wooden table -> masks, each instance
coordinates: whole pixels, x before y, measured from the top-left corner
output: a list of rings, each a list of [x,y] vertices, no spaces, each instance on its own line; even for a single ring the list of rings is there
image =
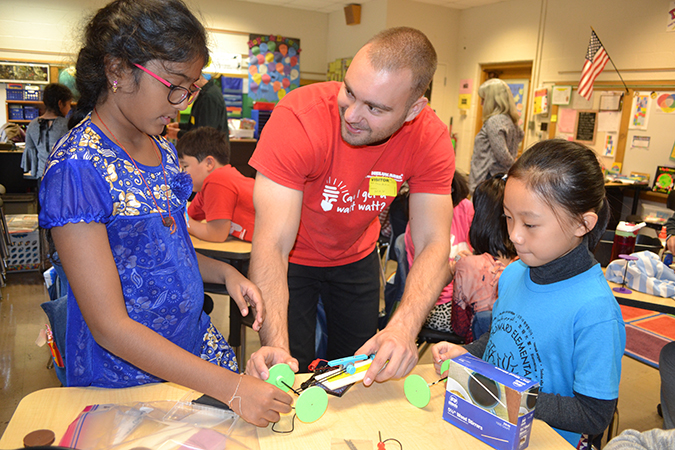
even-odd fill
[[[360,383],[351,388],[342,398],[330,396],[327,410],[323,417],[314,423],[306,424],[295,419],[295,430],[288,434],[273,433],[270,427],[259,429],[240,420],[232,435],[253,449],[269,450],[298,449],[331,449],[332,440],[343,442],[344,439],[370,441],[375,450],[380,431],[383,438],[396,438],[402,443],[405,450],[450,448],[458,450],[489,450],[489,446],[443,420],[442,411],[445,392],[442,383],[433,387],[430,404],[422,410],[407,403],[403,391],[403,380],[393,380],[366,388]],[[169,382],[116,390],[89,388],[55,388],[38,391],[28,395],[19,404],[0,442],[0,449],[21,449],[23,436],[36,429],[47,428],[55,432],[58,443],[68,426],[85,406],[92,404],[161,400],[177,400],[182,398],[190,391]],[[528,450],[559,449],[568,450],[574,448],[543,421],[534,420]],[[432,365],[420,365],[413,370],[430,382],[438,379]],[[298,375],[295,386],[305,379],[306,375]],[[279,427],[289,422],[290,417],[283,417]],[[398,448],[394,444],[386,448]]]
[[[629,294],[624,294],[614,291],[613,292],[618,303],[621,305],[629,306],[669,314],[675,314],[675,299],[656,296],[640,292],[629,288],[633,292]],[[608,281],[610,288],[620,287],[622,285]]]
[[[226,259],[240,261],[249,261],[252,246],[251,243],[230,236],[225,242],[216,243],[202,240],[193,236],[190,236],[193,245],[196,251],[207,256],[217,259]]]

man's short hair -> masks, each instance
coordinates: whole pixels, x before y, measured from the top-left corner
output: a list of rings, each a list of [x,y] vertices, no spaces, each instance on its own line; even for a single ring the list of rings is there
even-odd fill
[[[419,30],[407,27],[396,27],[383,30],[368,41],[366,45],[370,44],[367,54],[370,62],[375,69],[390,71],[405,69],[411,70],[413,79],[412,94],[412,103],[424,94],[431,82],[437,67],[437,57],[434,47],[426,36]]]
[[[186,133],[179,139],[176,148],[179,158],[186,156],[191,156],[195,158],[200,162],[209,156],[214,157],[220,164],[224,165],[229,164],[230,158],[230,150],[228,136],[223,132],[211,127],[206,126],[197,128]]]

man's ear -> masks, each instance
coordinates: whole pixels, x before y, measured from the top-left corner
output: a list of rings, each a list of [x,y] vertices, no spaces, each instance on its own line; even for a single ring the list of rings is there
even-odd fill
[[[410,107],[407,115],[405,121],[407,122],[411,121],[416,118],[418,114],[422,111],[429,101],[426,97],[422,96],[413,103]]]
[[[595,213],[590,211],[583,214],[580,222],[575,232],[575,236],[581,237],[590,232],[595,226],[598,220],[598,215]]]

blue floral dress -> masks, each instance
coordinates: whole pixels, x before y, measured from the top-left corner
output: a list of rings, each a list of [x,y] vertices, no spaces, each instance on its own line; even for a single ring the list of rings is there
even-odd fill
[[[184,217],[186,202],[192,190],[192,182],[188,175],[180,172],[176,151],[170,143],[161,137],[152,137],[162,156],[166,179],[161,165],[154,167],[137,164],[152,192],[147,188],[128,155],[105,135],[88,117],[59,141],[49,158],[40,191],[41,212],[38,219],[42,228],[51,228],[79,222],[98,222],[105,225],[129,316],[187,351],[236,372],[238,367],[232,349],[203,312],[203,286],[194,249],[189,238]],[[65,354],[67,386],[127,387],[161,380],[110,353],[95,342],[72,293],[69,288]],[[161,221],[169,215],[168,197],[170,210],[177,227],[174,234]],[[82,251],[87,251],[87,243],[82,241]]]

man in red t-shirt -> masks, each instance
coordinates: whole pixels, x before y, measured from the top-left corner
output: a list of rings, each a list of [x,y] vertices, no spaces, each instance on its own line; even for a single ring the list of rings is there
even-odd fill
[[[213,242],[223,242],[231,235],[251,243],[254,228],[255,212],[252,199],[254,180],[243,175],[236,169],[229,165],[230,154],[227,134],[212,127],[201,127],[187,133],[178,141],[177,148],[181,166],[193,179],[193,191],[197,193],[187,210],[190,219],[188,230],[191,235],[203,240]]]
[[[452,217],[451,184],[454,168],[454,154],[447,128],[427,105],[424,95],[436,69],[436,53],[423,33],[407,27],[385,30],[368,42],[354,57],[343,82],[317,83],[291,91],[278,105],[267,123],[249,164],[258,169],[254,191],[256,226],[249,276],[262,290],[267,316],[260,332],[262,343],[278,349],[256,351],[247,365],[247,373],[267,379],[269,366],[282,361],[305,372],[314,355],[316,312],[319,297],[326,311],[328,360],[358,354],[377,354],[364,379],[364,384],[405,376],[417,362],[416,336],[449,277],[450,227]],[[376,245],[380,229],[378,214],[392,202],[405,180],[410,186],[410,218],[412,237],[417,253],[400,306],[383,331],[377,332],[380,284]]]

